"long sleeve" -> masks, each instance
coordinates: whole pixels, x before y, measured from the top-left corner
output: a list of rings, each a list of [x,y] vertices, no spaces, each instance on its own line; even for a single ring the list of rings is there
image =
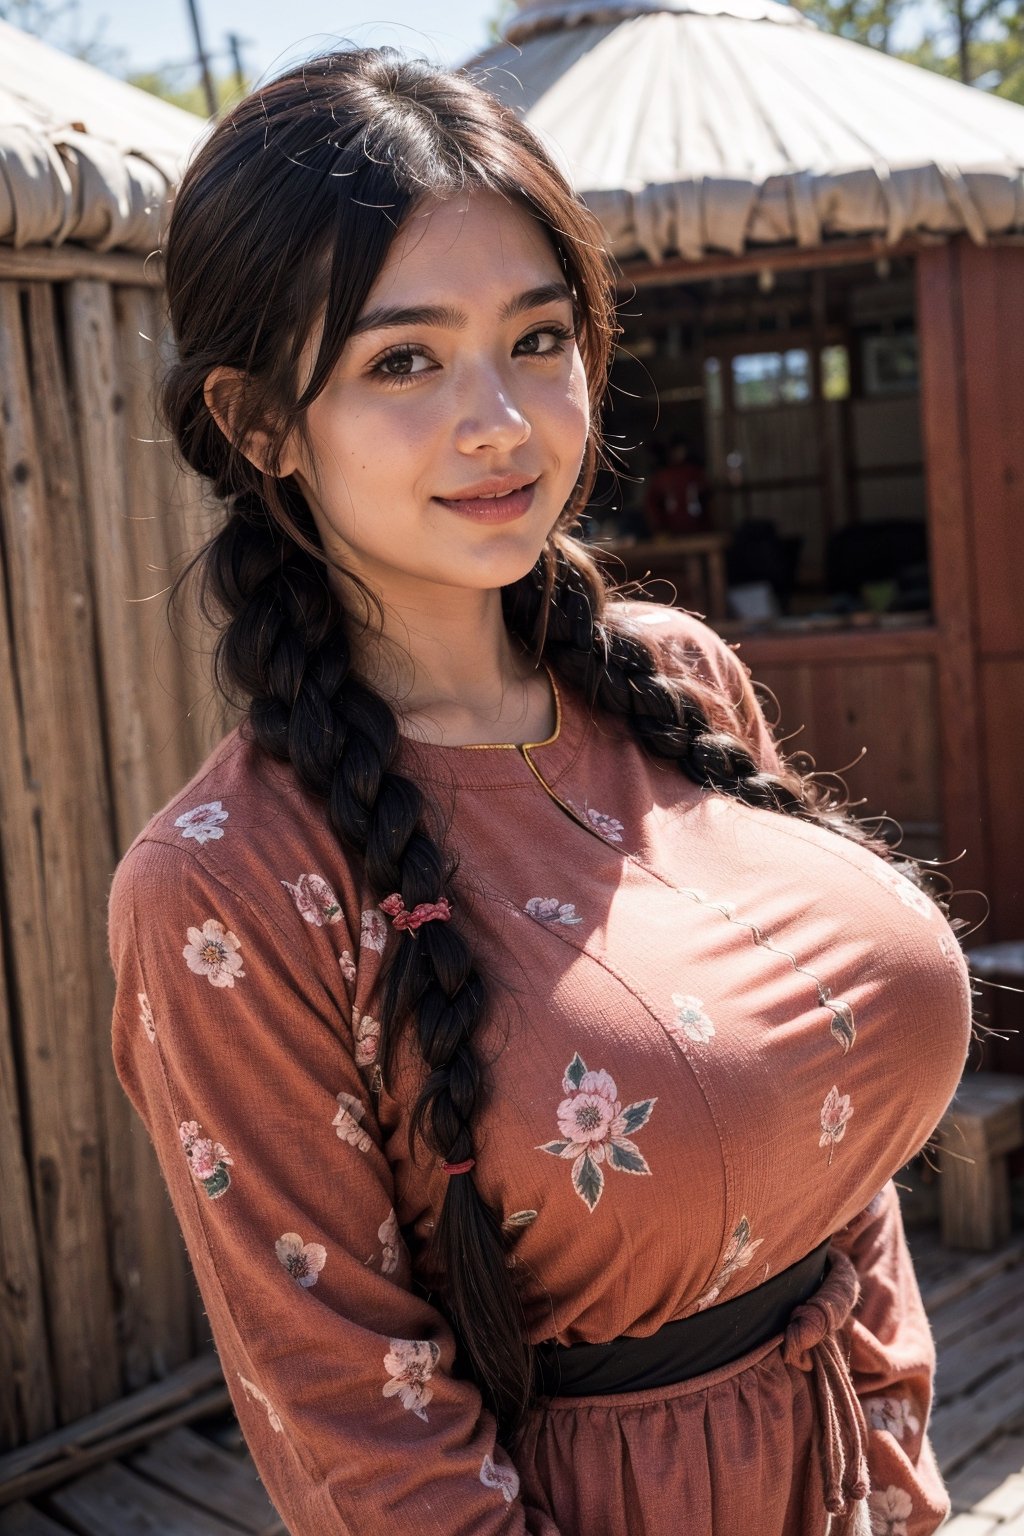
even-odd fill
[[[936,1361],[934,1342],[907,1246],[897,1191],[891,1179],[864,1212],[833,1239],[851,1259],[860,1280],[860,1296],[852,1317],[850,1368],[854,1387],[863,1408],[869,1432],[867,1455],[871,1486],[869,1501],[873,1532],[905,1531],[906,1536],[928,1536],[939,1527],[949,1511],[949,1500],[927,1436]]]
[[[258,1471],[292,1536],[520,1536],[559,1536],[546,1514],[522,1507],[517,1471],[495,1440],[495,1425],[473,1385],[451,1374],[456,1345],[444,1318],[412,1289],[409,1256],[397,1225],[394,1179],[359,1058],[367,1039],[340,1005],[315,944],[324,933],[277,897],[272,878],[258,890],[228,867],[213,873],[201,851],[143,838],[129,851],[115,875],[110,902],[110,943],[117,984],[113,1039],[117,1073],[153,1141],[199,1284],[227,1382]],[[330,897],[324,881],[304,893]]]

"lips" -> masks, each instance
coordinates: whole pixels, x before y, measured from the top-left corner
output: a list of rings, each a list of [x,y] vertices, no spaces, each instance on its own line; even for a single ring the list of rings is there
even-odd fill
[[[501,481],[493,479],[451,498],[439,497],[435,498],[440,504],[459,516],[483,523],[505,523],[523,516],[533,503],[536,479],[524,484],[522,477],[506,477]]]
[[[527,487],[535,482],[538,476],[525,476],[520,473],[489,477],[455,493],[451,496],[436,498],[448,503],[497,498]]]
[[[525,515],[533,503],[533,496],[536,479],[525,484],[520,478],[515,481],[506,481],[503,488],[493,488],[494,481],[484,482],[488,490],[480,490],[474,485],[469,495],[449,496],[437,496],[433,499],[461,518],[469,518],[474,522],[511,522]]]

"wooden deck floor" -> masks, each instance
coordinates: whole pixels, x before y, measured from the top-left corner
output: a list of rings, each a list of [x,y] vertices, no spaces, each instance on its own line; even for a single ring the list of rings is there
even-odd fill
[[[943,1250],[931,1229],[909,1233],[918,1273],[940,1354],[931,1436],[953,1500],[953,1516],[943,1529],[944,1536],[1024,1536],[1024,1234],[1019,1233],[994,1255],[969,1255]],[[231,1416],[172,1430],[152,1442],[31,1500],[0,1509],[0,1536],[288,1536],[260,1484]]]

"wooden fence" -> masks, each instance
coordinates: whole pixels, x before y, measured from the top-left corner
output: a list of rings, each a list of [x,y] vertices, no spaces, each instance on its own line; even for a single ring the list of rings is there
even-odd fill
[[[0,1011],[0,1449],[25,1443],[159,1377],[194,1354],[208,1339],[179,1234],[148,1139],[115,1078],[109,1046],[113,983],[107,956],[106,905],[114,864],[140,827],[190,776],[228,723],[209,686],[198,628],[175,641],[167,621],[165,593],[181,555],[202,540],[212,519],[193,477],[177,473],[154,416],[154,383],[166,344],[161,290],[148,282],[141,262],[111,259],[112,282],[94,257],[76,270],[73,257],[3,253],[0,274],[0,887],[2,897]]]

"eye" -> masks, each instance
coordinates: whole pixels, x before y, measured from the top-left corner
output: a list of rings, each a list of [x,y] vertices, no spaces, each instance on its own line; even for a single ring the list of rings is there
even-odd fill
[[[370,372],[391,381],[403,381],[420,375],[428,371],[431,365],[429,357],[422,351],[410,346],[405,346],[392,349],[376,361],[371,367]],[[423,363],[422,367],[414,366],[418,363]]]
[[[516,346],[517,355],[534,356],[555,356],[565,352],[566,343],[573,339],[574,331],[559,324],[552,323],[535,329],[520,339]]]

